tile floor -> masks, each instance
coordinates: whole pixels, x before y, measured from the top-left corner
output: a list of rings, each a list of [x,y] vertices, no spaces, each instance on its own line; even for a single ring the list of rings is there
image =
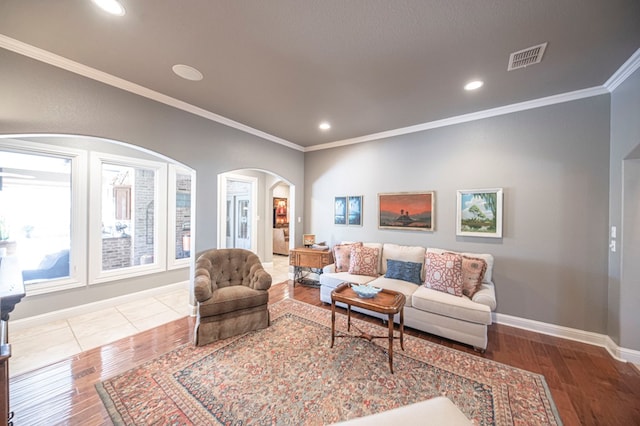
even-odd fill
[[[175,287],[166,293],[114,306],[87,314],[75,316],[30,328],[10,329],[11,356],[10,373],[11,377],[61,360],[79,353],[187,316],[190,312],[188,288],[175,290]],[[265,268],[272,276],[274,284],[287,280],[289,273],[288,256],[274,255],[273,264],[265,264]]]

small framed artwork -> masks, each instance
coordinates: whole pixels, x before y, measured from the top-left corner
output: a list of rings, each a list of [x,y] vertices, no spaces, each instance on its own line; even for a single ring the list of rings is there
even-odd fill
[[[315,243],[315,234],[303,234],[303,245],[306,247],[310,247],[314,245]]]
[[[347,225],[347,196],[339,196],[335,197],[334,204],[334,225]]]
[[[384,193],[378,194],[379,202],[379,229],[397,229],[423,231],[433,231],[434,227],[434,191],[416,192]]]
[[[273,210],[274,214],[273,218],[274,222],[274,228],[288,227],[288,223],[287,198],[283,198],[273,197]]]
[[[488,237],[493,238],[502,238],[502,224],[503,192],[502,188],[493,188],[489,189],[457,190],[457,206],[456,235],[461,236]]]
[[[348,225],[353,226],[362,226],[362,196],[348,196],[347,209],[347,219]]]

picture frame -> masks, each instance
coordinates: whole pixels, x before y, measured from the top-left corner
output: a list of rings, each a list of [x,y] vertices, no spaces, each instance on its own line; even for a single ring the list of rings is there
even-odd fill
[[[363,196],[348,196],[347,205],[347,224],[350,226],[362,226],[362,204]]]
[[[347,225],[347,196],[336,196],[334,200],[334,225]]]
[[[288,199],[280,197],[273,197],[273,227],[275,228],[288,227]]]
[[[419,231],[434,231],[434,202],[435,195],[434,191],[426,191],[422,192],[378,193],[378,229],[389,229]]]
[[[491,188],[487,189],[457,190],[457,199],[456,236],[462,236],[482,237],[491,238],[502,238],[503,204],[503,188]]]
[[[313,246],[316,242],[315,240],[316,238],[315,234],[303,234],[303,244],[305,247],[309,247]]]

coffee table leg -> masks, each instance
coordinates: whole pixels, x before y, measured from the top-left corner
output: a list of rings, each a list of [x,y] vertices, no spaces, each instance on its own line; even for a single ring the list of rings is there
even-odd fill
[[[400,311],[400,340],[401,348],[404,352],[403,338],[404,332],[404,311],[403,307]]]
[[[389,364],[391,373],[393,374],[393,351],[394,329],[393,314],[389,314]]]
[[[335,332],[335,302],[336,301],[332,300],[331,311],[331,343],[330,348],[332,348],[334,344]]]
[[[348,320],[347,327],[347,331],[350,331],[351,319],[351,305],[349,304],[347,304]]]

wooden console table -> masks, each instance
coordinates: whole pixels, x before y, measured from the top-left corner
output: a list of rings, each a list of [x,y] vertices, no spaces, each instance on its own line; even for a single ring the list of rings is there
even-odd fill
[[[290,265],[294,267],[294,287],[296,282],[303,285],[318,286],[319,284],[317,280],[306,279],[303,275],[303,268],[307,268],[313,270],[315,269],[318,274],[321,274],[323,267],[333,263],[333,257],[330,249],[322,250],[308,248],[297,248],[290,250]]]

